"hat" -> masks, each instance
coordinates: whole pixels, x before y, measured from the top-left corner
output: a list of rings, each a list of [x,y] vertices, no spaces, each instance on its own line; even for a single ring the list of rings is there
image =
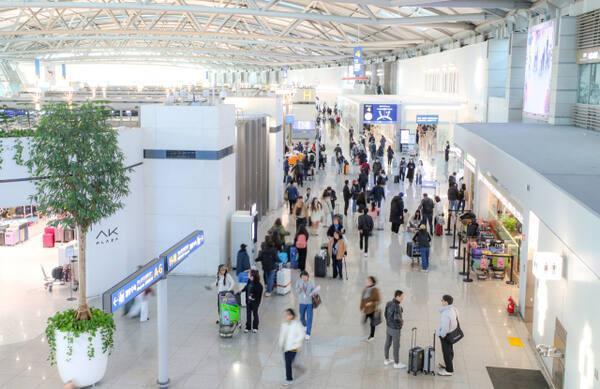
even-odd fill
[[[399,196],[402,197],[404,196],[404,193],[402,192],[400,192]]]
[[[419,227],[420,230],[426,230],[426,226],[425,224],[421,224]]]
[[[246,249],[247,245],[243,243],[242,243],[240,247],[242,248],[240,249]]]

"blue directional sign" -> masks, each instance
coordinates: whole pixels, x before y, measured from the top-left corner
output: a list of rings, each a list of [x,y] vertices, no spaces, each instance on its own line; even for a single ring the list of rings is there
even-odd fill
[[[285,118],[285,123],[288,124],[294,124],[295,120],[295,116],[293,115],[288,114]]]
[[[169,273],[173,270],[193,252],[204,244],[204,231],[197,230],[192,233],[170,248],[161,254],[159,258],[165,258],[166,268],[167,273]]]
[[[437,124],[439,121],[439,115],[417,115],[416,118],[416,123],[419,124]]]
[[[114,313],[145,290],[161,279],[166,275],[164,258],[155,258],[103,294],[103,308],[106,313]]]
[[[364,104],[363,109],[363,123],[370,124],[393,124],[397,123],[397,118],[398,108],[397,104]]]

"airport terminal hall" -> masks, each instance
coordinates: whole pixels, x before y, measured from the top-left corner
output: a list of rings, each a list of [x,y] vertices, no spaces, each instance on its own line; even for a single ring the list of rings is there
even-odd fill
[[[0,0],[0,389],[600,389],[600,0]]]

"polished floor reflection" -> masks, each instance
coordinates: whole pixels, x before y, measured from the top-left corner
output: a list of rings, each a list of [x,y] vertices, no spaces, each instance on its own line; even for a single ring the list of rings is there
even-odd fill
[[[434,238],[430,273],[419,272],[405,254],[405,235],[392,235],[386,222],[384,231],[377,231],[372,239],[369,258],[359,254],[358,237],[353,217],[349,216],[346,221],[349,245],[348,280],[315,279],[322,289],[323,304],[315,312],[312,338],[304,345],[297,359],[295,388],[460,388],[481,389],[492,388],[486,366],[537,369],[534,353],[528,345],[526,328],[518,318],[507,316],[505,309],[507,296],[517,297],[518,289],[496,280],[478,281],[466,285],[458,274],[463,262],[455,260],[448,237]],[[169,282],[169,319],[170,375],[173,388],[278,388],[284,379],[283,355],[276,345],[282,311],[288,307],[298,308],[294,294],[264,298],[260,309],[261,321],[259,334],[238,334],[231,339],[220,339],[215,321],[215,292],[205,288],[214,278],[170,277]],[[418,344],[424,347],[431,344],[433,331],[438,326],[440,299],[446,293],[454,296],[466,338],[455,346],[455,375],[451,377],[413,376],[383,364],[384,325],[377,328],[376,339],[369,343],[365,342],[368,329],[363,325],[358,307],[362,287],[367,274],[377,277],[384,300],[390,300],[395,289],[401,289],[407,294],[404,304],[405,322],[401,340],[401,361],[406,363],[412,327],[418,327]],[[142,323],[119,316],[115,350],[110,359],[108,372],[98,388],[155,388],[157,362],[155,307],[152,303],[149,322]],[[25,320],[24,325],[34,331],[26,341],[0,345],[0,387],[9,389],[32,388],[61,388],[56,369],[46,363],[47,348],[40,330],[43,317],[36,317],[35,307],[25,306],[20,311],[29,314],[33,325]],[[326,173],[305,185],[321,191],[325,186],[334,185],[341,200],[344,176],[338,176],[329,165]],[[438,153],[438,158],[428,159],[429,173],[435,175],[441,183],[440,192],[445,193],[444,182],[449,168]],[[398,184],[389,184],[388,197],[402,190],[407,194],[407,207],[413,212],[422,192],[414,187],[400,188]],[[284,208],[267,216],[261,223],[259,236],[263,236],[275,218],[280,216],[293,232],[293,224]],[[324,229],[318,237],[310,237],[308,262],[311,269],[317,248],[324,238]],[[31,294],[39,304],[52,304],[42,290]],[[0,332],[15,331],[13,322],[1,320]],[[519,337],[525,347],[510,346],[508,337]],[[330,143],[337,141],[337,134],[328,133]],[[5,286],[0,284],[0,296],[9,292]],[[442,359],[438,343],[438,363]]]

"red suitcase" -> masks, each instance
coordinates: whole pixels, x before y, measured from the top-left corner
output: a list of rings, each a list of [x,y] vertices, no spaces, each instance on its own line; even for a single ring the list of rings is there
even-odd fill
[[[53,248],[55,244],[54,235],[53,233],[44,233],[43,236],[43,247],[46,248]]]
[[[443,234],[443,226],[441,224],[437,224],[436,222],[435,229],[435,235],[438,236],[442,236]]]

